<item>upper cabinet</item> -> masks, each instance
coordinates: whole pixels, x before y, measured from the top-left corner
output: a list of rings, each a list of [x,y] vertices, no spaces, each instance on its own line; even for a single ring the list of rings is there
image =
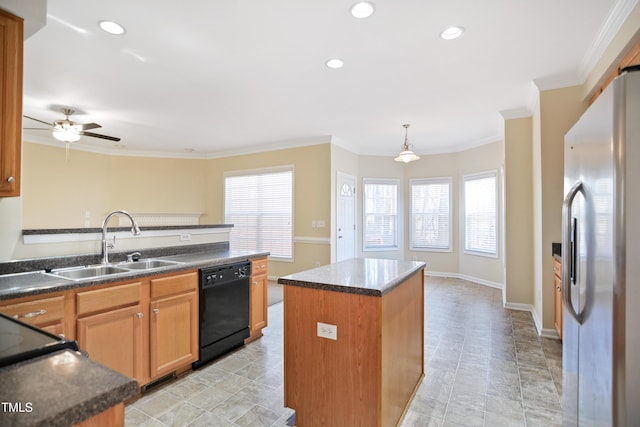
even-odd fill
[[[6,12],[0,10],[0,197],[20,196],[20,181],[22,122],[22,90],[23,68],[23,20]]]

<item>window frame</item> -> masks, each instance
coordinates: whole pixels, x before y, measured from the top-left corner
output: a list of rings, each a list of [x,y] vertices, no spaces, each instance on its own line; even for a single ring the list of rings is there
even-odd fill
[[[362,248],[363,252],[400,251],[400,234],[399,230],[400,195],[401,188],[399,179],[371,178],[363,178],[362,197],[362,219],[363,223],[362,230]],[[395,222],[394,245],[379,246],[367,246],[367,241],[366,237],[368,228],[367,223],[367,206],[366,202],[367,198],[367,184],[390,185],[394,185],[396,190],[395,199]]]
[[[272,250],[268,249],[263,249],[256,246],[256,251],[261,251],[270,252],[269,259],[287,262],[293,262],[295,250],[295,238],[294,234],[295,230],[294,224],[295,210],[295,169],[293,165],[286,165],[282,166],[244,170],[226,171],[223,174],[223,217],[227,223],[227,178],[253,176],[275,174],[285,172],[291,172],[291,206],[290,229],[290,243],[289,241],[290,253],[288,256],[274,255]],[[230,244],[232,245],[233,234],[234,228],[230,233]],[[233,227],[236,228],[236,223]]]
[[[414,251],[437,252],[453,252],[453,177],[436,177],[434,178],[421,178],[411,179],[409,182],[409,221],[410,225],[409,242],[409,250]],[[446,247],[430,246],[415,246],[414,243],[415,232],[414,209],[414,204],[413,189],[414,185],[423,185],[427,184],[446,184],[448,188],[448,244]]]
[[[494,169],[489,171],[465,175],[463,176],[462,187],[463,213],[462,217],[463,223],[463,253],[467,254],[492,258],[499,258],[500,235],[499,222],[499,190],[498,171]],[[494,221],[495,237],[494,241],[495,247],[495,251],[489,251],[473,248],[468,248],[467,215],[468,211],[467,190],[467,182],[477,180],[485,179],[488,178],[494,178]]]

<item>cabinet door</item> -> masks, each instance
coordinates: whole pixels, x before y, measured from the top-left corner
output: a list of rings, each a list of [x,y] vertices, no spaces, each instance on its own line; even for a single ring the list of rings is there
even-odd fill
[[[150,304],[150,372],[151,378],[157,377],[197,360],[198,356],[198,306],[197,293],[193,291],[187,293],[154,300]]]
[[[86,351],[90,358],[127,376],[132,377],[142,382],[142,370],[144,354],[143,347],[143,331],[142,324],[144,320],[142,305],[138,305],[114,310],[82,318],[77,320],[77,330],[78,342],[81,349]]]
[[[555,287],[554,294],[554,323],[555,327],[560,339],[562,339],[563,317],[562,287],[562,282],[560,278],[554,275],[554,283]]]
[[[0,106],[0,196],[20,196],[20,179],[22,124],[22,85],[23,63],[23,20],[0,10],[0,97],[1,101]]]
[[[249,340],[262,336],[262,329],[267,326],[268,279],[267,275],[251,276],[250,299],[250,334]]]

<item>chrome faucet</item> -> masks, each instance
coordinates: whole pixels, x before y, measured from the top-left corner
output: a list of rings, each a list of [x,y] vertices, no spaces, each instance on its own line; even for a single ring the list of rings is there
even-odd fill
[[[117,210],[108,214],[103,222],[102,227],[102,264],[109,264],[108,254],[108,250],[114,247],[113,244],[107,242],[107,238],[106,236],[108,223],[111,217],[116,214],[121,214],[128,217],[130,219],[132,226],[131,230],[133,235],[140,235],[140,229],[134,218],[127,212],[123,210]]]

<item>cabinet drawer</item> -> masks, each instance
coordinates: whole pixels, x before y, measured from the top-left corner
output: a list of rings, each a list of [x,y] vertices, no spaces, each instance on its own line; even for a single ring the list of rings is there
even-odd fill
[[[102,311],[114,308],[138,303],[141,299],[141,282],[137,282],[101,289],[82,292],[77,293],[76,298],[76,304],[77,314],[80,315]]]
[[[152,299],[165,296],[188,291],[197,290],[198,286],[198,277],[196,272],[190,272],[192,273],[183,274],[151,280],[151,297]]]
[[[267,273],[267,268],[268,264],[267,262],[267,258],[260,258],[256,259],[251,260],[251,275],[253,276]]]
[[[8,305],[0,307],[0,312],[24,322],[34,325],[40,325],[62,320],[64,316],[64,296],[57,296],[55,297],[45,298],[32,301]]]

